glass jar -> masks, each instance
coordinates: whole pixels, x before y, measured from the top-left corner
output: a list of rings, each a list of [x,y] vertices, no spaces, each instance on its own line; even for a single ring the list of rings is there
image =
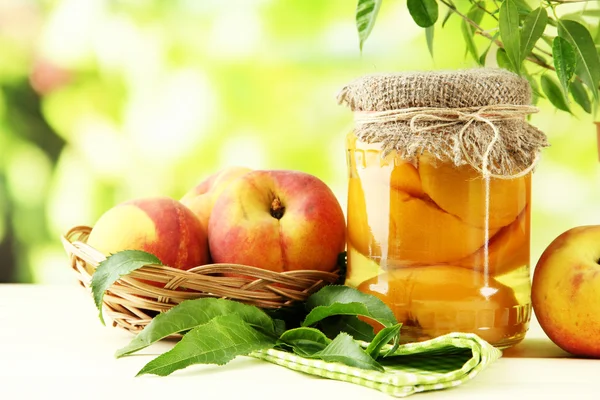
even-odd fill
[[[529,254],[530,243],[531,173],[515,179],[488,178],[488,184],[481,174],[469,165],[457,166],[449,161],[441,161],[433,154],[424,153],[414,162],[403,161],[394,151],[383,158],[381,144],[362,143],[352,131],[346,138],[348,175],[348,232],[347,251],[348,263],[346,284],[381,298],[392,310],[403,326],[401,336],[403,342],[421,341],[452,332],[473,332],[497,347],[506,348],[522,340],[527,331],[531,312]]]

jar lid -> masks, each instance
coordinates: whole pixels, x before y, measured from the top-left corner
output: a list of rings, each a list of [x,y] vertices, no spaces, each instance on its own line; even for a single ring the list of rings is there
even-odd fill
[[[470,107],[479,107],[502,104],[527,105],[531,104],[531,89],[527,80],[507,70],[495,68],[475,68],[466,70],[448,71],[429,71],[374,74],[363,76],[351,82],[341,90],[338,100],[348,105],[352,111],[383,111],[406,108],[421,107],[459,108]]]
[[[527,122],[526,115],[539,111],[531,105],[531,88],[528,81],[509,71],[495,68],[477,68],[468,70],[444,71],[409,72],[366,75],[345,85],[338,95],[338,103],[347,105],[355,114],[355,134],[361,141],[369,143],[381,143],[383,158],[393,151],[406,161],[417,163],[420,155],[426,152],[443,161],[450,161],[458,166],[467,164],[487,176],[509,179],[529,173],[535,166],[541,148],[549,146],[545,134]]]

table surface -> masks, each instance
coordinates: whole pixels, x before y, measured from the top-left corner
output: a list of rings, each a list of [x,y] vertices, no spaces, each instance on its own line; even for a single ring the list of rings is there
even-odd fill
[[[192,396],[201,396],[207,399],[237,398],[284,399],[354,399],[392,399],[387,395],[361,386],[311,376],[248,357],[240,357],[224,366],[192,366],[166,377],[148,376],[134,376],[152,357],[171,348],[173,343],[160,342],[133,356],[120,359],[114,358],[114,352],[128,343],[134,335],[124,330],[101,324],[91,298],[85,290],[75,284],[59,286],[0,284],[0,398],[13,399],[46,398],[57,393],[63,398],[136,398],[182,399]],[[534,319],[525,341],[504,352],[503,357],[491,365],[472,380],[459,387],[445,390],[415,394],[408,397],[421,400],[434,399],[487,399],[526,398],[563,399],[568,397],[598,399],[600,387],[600,360],[578,359],[570,356],[551,342],[540,328]]]

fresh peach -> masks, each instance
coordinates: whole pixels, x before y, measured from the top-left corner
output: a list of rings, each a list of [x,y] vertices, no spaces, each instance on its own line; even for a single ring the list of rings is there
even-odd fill
[[[522,211],[527,203],[530,184],[530,175],[514,179],[505,179],[491,178],[489,184],[489,207],[486,211],[486,184],[480,173],[468,165],[455,166],[449,162],[442,162],[430,155],[424,155],[420,157],[418,167],[424,192],[443,210],[476,227],[484,227],[487,221],[489,229],[504,227],[513,222]]]
[[[208,229],[208,221],[213,207],[216,200],[227,186],[234,180],[251,171],[250,168],[239,166],[230,166],[222,169],[207,177],[187,192],[179,201],[186,206],[197,215],[205,231]]]
[[[600,358],[600,303],[599,299],[600,283],[600,225],[575,226],[556,237],[543,252],[534,270],[531,292],[533,309],[541,327],[551,340],[562,349],[576,356],[595,358]]]
[[[196,215],[179,201],[166,197],[148,197],[130,200],[119,204],[102,214],[93,227],[87,242],[91,246],[108,256],[121,250],[140,250],[153,254],[165,265],[176,268],[185,270],[208,263],[209,257],[207,235]]]
[[[248,173],[232,182],[222,193],[215,203],[209,222],[209,242],[211,255],[215,263],[239,263],[279,272],[293,270],[314,270],[331,271],[336,267],[339,254],[345,250],[345,218],[339,202],[329,187],[322,181],[316,177],[306,173],[290,170],[257,170]]]
[[[395,269],[364,282],[357,288],[361,291],[375,295],[391,308],[399,322],[403,323],[402,334],[405,341],[418,341],[431,338],[452,332],[468,332],[476,334],[492,344],[496,344],[514,337],[526,329],[528,321],[519,319],[518,303],[511,289],[478,272],[454,266],[430,266]]]

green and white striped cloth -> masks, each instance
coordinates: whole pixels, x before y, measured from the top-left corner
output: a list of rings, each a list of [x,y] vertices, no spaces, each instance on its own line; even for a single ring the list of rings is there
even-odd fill
[[[502,352],[476,335],[464,333],[452,333],[426,341],[401,345],[390,358],[380,360],[386,372],[367,370],[347,366],[343,364],[305,358],[286,352],[272,349],[254,352],[250,356],[260,359],[297,371],[326,378],[353,383],[375,389],[396,397],[405,397],[418,392],[445,389],[458,386],[472,379],[482,370],[502,356]],[[367,343],[360,343],[366,347]]]

